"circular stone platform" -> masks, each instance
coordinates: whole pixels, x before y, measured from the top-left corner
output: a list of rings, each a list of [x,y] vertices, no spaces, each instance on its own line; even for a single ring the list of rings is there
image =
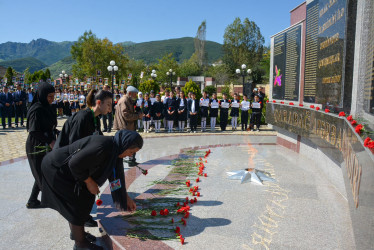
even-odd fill
[[[330,182],[313,162],[299,154],[277,145],[275,136],[223,136],[171,137],[167,140],[159,138],[147,139],[145,145],[137,159],[148,172],[146,176],[142,175],[140,170],[131,167],[126,174],[126,183],[130,197],[151,200],[162,186],[154,185],[154,181],[169,179],[172,161],[184,157],[189,149],[204,151],[211,149],[211,153],[207,159],[205,172],[209,177],[200,177],[199,188],[201,195],[196,204],[191,205],[191,213],[185,226],[178,225],[185,240],[183,247],[178,240],[142,240],[126,236],[134,226],[122,218],[123,214],[112,208],[110,193],[107,187],[102,196],[104,204],[96,210],[102,229],[108,234],[105,238],[107,246],[116,249],[289,249],[351,249],[355,248],[346,194]],[[230,180],[225,172],[240,170],[246,168],[255,168],[270,173],[276,182],[264,182],[261,186],[250,181],[241,184],[240,180]],[[167,225],[158,217],[145,220],[150,221],[154,220],[152,227],[173,228],[173,224]],[[158,236],[164,236],[161,230],[148,229],[148,233]],[[335,182],[344,186],[342,176],[337,176]],[[165,197],[173,198],[186,196],[172,194]],[[173,215],[168,217],[179,221],[181,216]],[[194,179],[189,178],[192,186],[196,184]]]

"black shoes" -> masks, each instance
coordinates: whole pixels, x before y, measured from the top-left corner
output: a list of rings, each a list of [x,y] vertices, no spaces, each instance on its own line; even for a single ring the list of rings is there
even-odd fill
[[[42,206],[40,201],[38,200],[34,201],[29,201],[26,205],[27,208],[29,209],[33,209],[44,208],[44,206]]]
[[[85,236],[88,241],[91,242],[91,243],[96,241],[96,237],[93,235],[87,232],[85,232]],[[70,239],[73,240],[74,240],[74,238],[72,233],[70,233]]]
[[[84,226],[87,227],[98,227],[98,225],[96,221],[94,220],[93,219],[91,215],[90,218],[85,222]]]

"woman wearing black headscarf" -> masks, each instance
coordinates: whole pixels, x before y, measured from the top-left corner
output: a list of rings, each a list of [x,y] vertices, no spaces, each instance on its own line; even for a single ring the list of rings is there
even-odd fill
[[[120,183],[120,188],[112,192],[113,201],[117,209],[132,211],[136,209],[136,204],[127,196],[125,182],[122,158],[132,155],[143,147],[143,139],[136,131],[120,130],[112,137],[97,135],[88,136],[73,143],[67,146],[55,149],[44,158],[42,164],[43,181],[42,198],[42,204],[59,212],[69,223],[73,237],[75,241],[74,249],[102,249],[96,245],[91,243],[86,238],[84,230],[84,224],[88,219],[95,200],[95,195],[99,193],[99,186],[103,185],[107,179],[112,183]]]
[[[55,89],[52,85],[45,83],[40,83],[37,91],[29,110],[27,114],[27,130],[29,133],[26,143],[26,151],[30,167],[35,180],[30,197],[26,206],[28,208],[40,208],[40,201],[37,199],[42,186],[41,165],[42,161],[46,153],[48,147],[53,148],[56,138],[56,134],[57,118],[55,109],[52,108],[51,104],[54,100]]]

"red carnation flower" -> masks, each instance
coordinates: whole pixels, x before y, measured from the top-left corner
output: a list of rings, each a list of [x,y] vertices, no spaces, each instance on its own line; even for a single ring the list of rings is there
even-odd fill
[[[196,182],[199,182],[199,178],[198,179],[197,177]]]
[[[205,172],[204,177],[207,177],[207,173],[206,174]]]
[[[269,100],[267,100],[266,103],[269,103]]]
[[[316,109],[317,111],[321,109],[317,106]]]
[[[314,108],[315,106],[314,105],[310,105],[310,108]]]
[[[367,147],[368,147],[369,143],[370,143],[371,139],[372,138],[368,137],[364,140],[364,146]]]
[[[303,107],[303,104],[299,104],[300,107]]]
[[[329,113],[331,111],[329,109],[325,109],[325,113]]]
[[[169,210],[168,209],[164,209],[163,214],[164,212],[165,217],[166,216],[169,214]]]
[[[271,101],[274,103],[276,103],[276,100]]]
[[[151,215],[152,216],[156,216],[157,214],[158,213],[154,210],[152,210]]]
[[[185,197],[187,204],[189,200],[189,199],[187,196],[186,199]]]
[[[182,237],[180,237],[180,241],[183,246],[185,239]]]
[[[194,202],[193,198],[192,200],[191,198],[190,203],[193,204]]]
[[[374,141],[370,141],[368,147],[370,149],[374,149]]]
[[[171,223],[174,223],[174,219],[172,217],[171,219]]]
[[[188,212],[186,212],[184,216],[184,218],[188,218],[190,213]]]
[[[136,109],[136,105],[134,105],[134,109]]]
[[[147,175],[148,174],[148,170],[146,170],[142,171],[143,176],[144,175]]]
[[[200,192],[197,192],[197,197],[200,197]]]
[[[360,125],[357,125],[355,129],[356,133],[361,134],[361,133],[363,129],[364,128],[362,124],[358,124]]]
[[[180,203],[178,201],[176,205],[178,208],[180,205]]]
[[[182,224],[186,226],[186,220],[183,218],[181,218],[181,220]]]
[[[357,123],[357,121],[356,120],[352,120],[351,123],[351,125],[356,125]]]
[[[194,202],[196,203],[197,202],[197,198],[195,196],[194,198]]]
[[[180,233],[180,227],[178,225],[175,230],[175,233],[178,234]]]
[[[347,118],[348,121],[353,121],[353,119],[352,115],[349,115]]]
[[[347,115],[343,112],[343,111],[339,113],[339,117]]]
[[[284,102],[282,101],[279,103],[284,104]]]
[[[159,214],[161,215],[165,215],[164,212],[164,210],[160,210]]]
[[[289,105],[294,105],[294,103],[292,102],[290,102]]]
[[[98,199],[96,202],[97,207],[98,206],[101,206],[103,202],[101,199]]]
[[[171,107],[169,107],[169,112],[171,109]]]

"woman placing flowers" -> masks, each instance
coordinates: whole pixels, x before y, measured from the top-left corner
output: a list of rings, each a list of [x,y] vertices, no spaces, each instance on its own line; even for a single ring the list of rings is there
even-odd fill
[[[42,204],[57,211],[68,221],[75,243],[74,249],[101,249],[103,248],[89,242],[86,237],[84,230],[84,224],[88,219],[95,200],[95,196],[99,193],[99,186],[101,186],[109,179],[114,204],[117,209],[133,211],[136,209],[136,205],[131,199],[127,200],[125,206],[117,203],[115,199],[117,193],[124,194],[126,188],[125,184],[122,158],[132,155],[143,147],[143,139],[136,131],[119,130],[114,137],[109,137],[97,135],[88,136],[62,148],[55,149],[45,157],[42,163],[43,182],[42,191]]]

